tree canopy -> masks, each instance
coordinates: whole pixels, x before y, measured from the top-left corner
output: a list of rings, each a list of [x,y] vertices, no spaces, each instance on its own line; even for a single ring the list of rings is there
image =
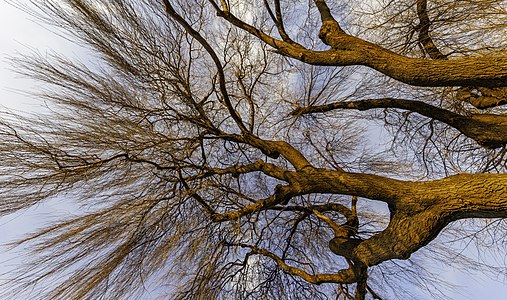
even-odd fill
[[[430,270],[431,261],[484,270],[499,270],[465,256],[458,241],[472,239],[489,246],[500,246],[505,237],[507,212],[507,3],[502,0],[405,0],[381,1],[319,0],[164,0],[158,1],[32,0],[32,7],[20,7],[91,51],[81,62],[57,55],[36,53],[14,59],[18,72],[45,83],[42,90],[34,92],[45,108],[35,114],[18,114],[7,111],[0,113],[0,215],[8,215],[49,200],[76,203],[76,213],[12,244],[33,251],[16,276],[2,286],[6,297],[31,288],[43,299],[133,299],[145,297],[152,287],[172,299],[381,299],[398,296],[403,299],[424,291],[445,299],[445,285]]]

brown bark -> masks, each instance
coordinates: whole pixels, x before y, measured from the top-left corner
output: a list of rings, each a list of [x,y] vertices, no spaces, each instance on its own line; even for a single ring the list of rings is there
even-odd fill
[[[484,109],[488,108],[495,107],[507,104],[507,88],[493,88],[479,87],[475,88],[465,87],[459,89],[456,93],[456,99],[467,102],[471,104],[475,107],[479,109]]]
[[[463,174],[448,177],[440,180],[425,182],[406,182],[409,192],[405,193],[400,192],[400,197],[390,206],[392,214],[390,223],[384,231],[356,245],[352,251],[352,259],[357,260],[368,266],[375,265],[387,260],[396,259],[406,259],[413,253],[433,240],[446,225],[455,220],[467,218],[490,218],[507,217],[507,174]]]
[[[498,148],[507,144],[507,117],[503,115],[489,114],[477,114],[470,117],[461,115],[447,110],[430,105],[420,101],[390,98],[384,98],[380,99],[374,99],[346,102],[336,102],[324,105],[304,107],[298,108],[291,113],[297,115],[326,112],[337,109],[348,109],[365,110],[381,108],[395,108],[407,110],[418,113],[422,115],[445,123],[455,128],[465,135],[473,139],[479,144],[488,148]]]
[[[419,249],[425,246],[435,238],[445,226],[454,221],[466,218],[490,218],[507,217],[507,174],[463,174],[451,176],[442,179],[420,182],[398,180],[371,174],[351,173],[309,167],[302,170],[286,173],[287,186],[277,188],[274,195],[267,200],[260,200],[242,210],[213,216],[214,221],[223,222],[233,220],[262,209],[280,209],[276,205],[295,196],[314,193],[352,195],[387,203],[391,214],[389,225],[385,230],[365,240],[339,234],[328,243],[331,251],[350,260],[352,264],[351,268],[341,271],[339,282],[358,282],[364,269],[360,266],[373,266],[392,259],[406,259]],[[320,213],[316,214],[328,224],[333,222]],[[342,232],[336,229],[338,225],[330,225],[335,232]],[[341,277],[345,275],[350,276],[347,280]]]
[[[463,57],[446,60],[433,60],[414,58],[403,56],[370,42],[358,38],[345,33],[334,19],[324,1],[315,1],[323,21],[319,36],[331,49],[323,51],[308,49],[294,42],[287,42],[275,38],[241,20],[230,12],[221,10],[218,6],[214,6],[218,15],[234,25],[248,32],[274,48],[281,54],[313,65],[339,66],[364,65],[372,68],[390,77],[405,83],[416,86],[471,86],[500,87],[507,86],[507,56],[486,56]]]
[[[12,213],[60,195],[71,196],[94,212],[49,227],[22,240],[43,256],[18,274],[38,282],[63,274],[53,296],[65,298],[97,298],[110,292],[120,299],[138,291],[143,279],[169,267],[187,272],[174,280],[182,299],[207,297],[210,290],[217,295],[223,287],[250,287],[249,255],[261,255],[273,260],[282,271],[312,283],[356,284],[355,299],[364,299],[367,292],[378,298],[367,285],[368,267],[393,259],[406,259],[433,240],[448,223],[465,218],[507,218],[507,174],[461,174],[437,180],[415,182],[371,174],[344,172],[334,160],[334,146],[321,151],[312,141],[353,123],[337,123],[316,134],[302,126],[292,126],[267,115],[281,111],[269,109],[285,96],[285,91],[273,101],[268,97],[286,68],[267,58],[262,62],[257,59],[257,47],[241,49],[251,42],[231,30],[218,42],[206,38],[223,34],[206,19],[208,12],[204,7],[191,7],[189,3],[161,0],[161,15],[147,2],[134,7],[121,1],[101,9],[86,1],[45,2],[48,19],[73,32],[95,50],[106,67],[98,72],[56,57],[55,65],[35,59],[24,60],[26,73],[57,87],[43,95],[54,115],[24,117],[6,113],[7,121],[1,121],[2,183],[1,213]],[[281,54],[310,64],[335,66],[366,65],[407,84],[425,86],[464,86],[454,94],[482,109],[506,103],[507,74],[507,56],[445,59],[430,36],[431,23],[426,0],[417,0],[419,40],[431,60],[407,57],[345,33],[324,0],[314,0],[322,22],[319,38],[331,48],[323,52],[305,48],[290,38],[293,26],[283,20],[286,7],[277,0],[262,1],[282,40],[277,39],[233,16],[229,1],[209,1],[220,17],[262,40]],[[464,116],[418,101],[388,98],[336,103],[296,109],[295,115],[341,109],[399,108],[409,110],[445,123],[489,148],[504,146],[507,140],[507,116],[488,114]],[[390,212],[389,226],[373,236],[361,231],[355,202],[360,201],[386,202]],[[315,274],[327,260],[318,240],[326,235],[322,227],[328,226],[335,235],[328,243],[331,252],[344,257],[348,267],[324,274]],[[285,292],[286,281],[260,263],[258,275],[270,273],[256,289],[277,288]],[[290,203],[295,197],[313,194],[327,194],[352,196],[351,206],[330,202],[324,197],[297,197],[297,205]],[[350,163],[359,169],[377,157],[367,154]],[[98,261],[89,249],[108,254]],[[281,138],[287,134],[287,141],[262,139],[262,135]],[[360,141],[351,140],[344,146],[361,148]],[[326,160],[334,169],[316,168],[312,163],[324,165]],[[73,274],[73,265],[90,262]],[[240,247],[246,251],[231,251],[223,247]],[[306,154],[318,153],[320,157],[310,159]],[[264,65],[244,72],[252,64]],[[294,82],[291,76],[280,88]],[[310,100],[328,97],[323,93]],[[368,222],[376,218],[363,215]],[[302,152],[297,147],[312,147]],[[352,152],[338,149],[337,154]],[[254,90],[257,81],[262,89]]]
[[[347,194],[385,202],[390,206],[391,220],[388,227],[382,232],[364,241],[352,239],[345,243],[341,241],[331,241],[330,249],[334,252],[369,266],[375,265],[390,259],[405,259],[435,238],[442,229],[452,221],[465,218],[488,218],[507,217],[507,174],[464,174],[451,176],[443,179],[423,182],[402,181],[370,174],[350,173],[312,168],[297,172],[291,172],[288,178],[290,185],[279,191],[280,195],[291,196],[314,193]],[[280,203],[273,198],[272,202],[261,201],[244,213],[250,213],[267,206],[271,206]],[[230,213],[220,216],[216,221],[225,221],[242,217],[242,213]]]
[[[419,23],[418,27],[419,33],[418,39],[423,48],[431,59],[446,59],[447,57],[443,54],[440,51],[436,46],[434,42],[429,33],[430,29],[431,22],[428,14],[427,7],[427,0],[417,0],[417,12],[419,19]]]
[[[225,222],[235,220],[258,211],[272,209],[279,210],[281,205],[286,205],[293,197],[313,193],[351,195],[387,203],[391,213],[390,223],[385,230],[365,240],[359,239],[343,233],[343,228],[317,210],[313,212],[334,230],[336,236],[328,243],[331,251],[348,259],[350,267],[335,274],[311,274],[287,264],[284,259],[264,249],[245,244],[238,245],[249,249],[254,253],[272,258],[285,271],[316,284],[326,282],[357,283],[356,297],[363,297],[366,290],[366,266],[372,266],[393,259],[405,259],[435,238],[443,228],[451,222],[462,218],[493,217],[507,217],[507,175],[457,175],[438,180],[423,182],[403,181],[370,174],[351,173],[314,168],[300,152],[288,143],[280,141],[268,141],[255,137],[246,130],[238,114],[228,105],[229,111],[242,131],[242,136],[230,136],[233,140],[251,145],[273,159],[283,157],[294,167],[294,171],[284,171],[274,166],[258,163],[257,170],[286,182],[286,185],[278,185],[271,196],[246,205],[240,209],[219,213],[211,210],[211,219],[216,222]],[[420,19],[419,40],[432,60],[413,58],[400,55],[380,46],[347,34],[341,28],[324,0],[313,0],[321,16],[322,25],[319,36],[324,43],[330,46],[330,50],[320,51],[308,49],[290,39],[285,31],[278,1],[274,13],[265,1],[271,18],[277,27],[282,40],[273,37],[241,20],[231,13],[225,4],[221,9],[215,2],[211,1],[218,15],[234,25],[248,32],[274,48],[281,54],[309,64],[334,66],[365,65],[402,82],[416,86],[471,86],[498,87],[507,86],[507,57],[469,57],[447,60],[434,44],[429,34],[430,20],[427,12],[426,1],[418,1],[418,15]],[[505,145],[507,138],[507,129],[502,116],[467,117],[420,102],[400,99],[376,99],[353,102],[334,103],[325,107],[302,108],[295,114],[342,108],[362,110],[386,107],[407,109],[446,123],[485,146],[493,148]],[[199,37],[186,23],[180,22],[195,37]],[[206,208],[205,200],[194,194],[192,195]],[[166,8],[170,6],[168,1],[164,1]],[[220,61],[214,59],[220,69]],[[226,94],[225,87],[221,93]]]

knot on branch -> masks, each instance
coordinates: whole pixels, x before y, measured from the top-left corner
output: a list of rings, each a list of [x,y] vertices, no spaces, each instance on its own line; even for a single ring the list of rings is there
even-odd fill
[[[469,87],[464,87],[456,90],[456,99],[467,102],[471,104],[475,107],[479,109],[485,109],[499,106],[507,104],[507,88],[493,88],[479,87],[475,88]]]
[[[331,240],[329,241],[328,246],[331,251],[337,255],[342,256],[348,258],[348,257],[352,257],[354,249],[363,241],[360,239],[353,238],[347,237],[342,237],[336,236]]]
[[[274,203],[276,204],[278,203],[282,205],[287,205],[291,198],[292,198],[291,195],[292,189],[290,186],[286,186],[279,184],[275,187],[274,194],[275,199]]]
[[[279,152],[275,150],[265,149],[261,149],[261,152],[265,155],[273,159],[278,159],[280,155],[280,153]]]
[[[290,112],[290,115],[293,116],[298,117],[302,115],[304,111],[304,108],[298,105],[297,104],[294,110]]]
[[[345,278],[347,278],[348,283],[354,283],[362,281],[367,279],[367,267],[364,265],[360,263],[353,263],[349,262],[349,268],[346,269],[342,269],[337,272],[338,276]]]
[[[332,252],[338,255],[348,258],[352,257],[352,253],[355,248],[362,240],[357,238],[353,238],[353,236],[356,236],[358,232],[359,222],[357,215],[356,207],[357,201],[357,197],[353,196],[352,200],[351,209],[346,215],[347,220],[344,224],[340,225],[337,224],[329,218],[320,212],[316,210],[313,211],[316,216],[320,219],[327,223],[330,228],[334,231],[334,237],[329,243],[329,247]]]
[[[319,37],[323,43],[330,46],[335,49],[345,49],[345,44],[343,38],[345,34],[343,30],[342,30],[337,22],[333,20],[334,21],[325,21],[323,22],[319,32]]]

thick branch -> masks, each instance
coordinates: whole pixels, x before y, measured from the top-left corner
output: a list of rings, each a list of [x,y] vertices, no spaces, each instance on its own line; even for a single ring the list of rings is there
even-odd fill
[[[375,44],[360,39],[337,30],[328,23],[323,23],[321,33],[327,34],[322,37],[333,49],[322,51],[305,50],[302,55],[296,56],[297,53],[286,53],[286,55],[314,65],[332,65],[336,66],[359,65],[368,66],[390,77],[405,83],[416,86],[486,86],[490,87],[507,86],[507,56],[487,57],[465,57],[452,60],[431,60],[405,57]]]
[[[365,265],[372,266],[391,259],[406,259],[413,253],[433,240],[446,225],[455,220],[466,218],[490,218],[507,217],[507,174],[466,174],[451,176],[444,179],[422,182],[401,181],[375,175],[351,173],[315,169],[295,173],[291,186],[279,188],[281,195],[290,196],[314,193],[330,193],[355,195],[388,203],[391,214],[390,225],[382,232],[366,240],[337,237],[330,242],[330,248],[333,252]],[[239,211],[221,215],[214,221],[225,221],[238,218],[270,205],[275,206],[280,200],[272,198],[255,203]]]
[[[316,1],[323,23],[319,35],[326,44],[330,45],[332,49],[324,51],[318,51],[305,48],[299,44],[286,42],[273,38],[259,29],[242,21],[231,13],[221,10],[218,6],[214,5],[218,15],[237,27],[248,32],[274,48],[281,54],[313,65],[343,66],[358,65],[368,66],[390,77],[405,83],[416,86],[475,86],[494,87],[507,86],[507,56],[488,57],[482,56],[465,57],[451,60],[432,60],[412,58],[403,56],[377,45],[347,34],[343,32],[338,24],[327,11],[324,1]]]
[[[309,167],[295,172],[286,172],[285,177],[289,185],[278,185],[272,196],[255,202],[242,208],[242,209],[221,214],[212,214],[213,221],[220,222],[234,220],[258,211],[274,207],[279,204],[286,204],[292,197],[314,193],[325,194],[332,194],[351,195],[384,202],[388,204],[393,214],[410,209],[424,210],[436,201],[451,197],[448,201],[475,201],[477,205],[482,204],[481,209],[496,212],[499,216],[493,215],[488,217],[507,216],[507,174],[492,174],[484,175],[478,174],[453,176],[438,180],[423,182],[415,182],[398,180],[371,174],[351,173]],[[477,211],[466,212],[461,210],[455,210],[462,216],[468,217],[477,217]],[[475,186],[472,194],[469,190],[468,184]],[[499,201],[500,209],[494,205],[495,201]],[[503,200],[506,207],[501,207]],[[420,197],[416,196],[420,193]]]
[[[248,135],[245,141],[249,144],[261,150],[264,154],[272,158],[276,159],[280,154],[292,164],[297,171],[306,167],[311,167],[311,165],[301,152],[296,149],[291,145],[284,141],[274,141],[264,140],[259,138],[252,135]]]
[[[201,205],[207,214],[213,216],[217,214],[213,208],[202,198],[199,194],[192,190],[183,177],[181,171],[179,173],[180,182],[187,191],[190,196],[196,200],[199,205]]]
[[[338,24],[332,14],[325,0],[314,0],[314,2],[316,6],[319,11],[321,17],[321,21],[324,23],[325,22],[331,22],[336,23],[337,27],[338,25]]]
[[[417,12],[420,22],[418,27],[419,31],[418,41],[422,46],[431,59],[446,59],[447,57],[443,54],[440,51],[436,46],[433,41],[429,34],[429,30],[431,23],[428,15],[427,8],[427,0],[417,0]]]
[[[244,135],[229,134],[221,133],[217,137],[230,141],[247,144],[255,148],[259,149],[262,153],[271,158],[276,159],[281,155],[297,170],[313,166],[310,163],[302,153],[290,144],[284,141],[265,140],[248,133]]]
[[[297,172],[287,172],[286,174],[289,185],[278,185],[275,190],[272,196],[257,201],[238,210],[221,214],[217,212],[211,215],[212,220],[216,222],[221,222],[235,220],[258,211],[275,208],[280,204],[286,205],[290,199],[296,196],[315,193],[328,194],[337,194],[356,195],[362,197],[383,201],[389,204],[394,204],[398,196],[398,193],[405,190],[405,182],[375,175],[355,173],[346,173],[339,171],[333,171],[322,169],[306,168]]]
[[[425,182],[406,182],[408,193],[400,192],[400,197],[390,208],[392,213],[390,223],[384,231],[372,237],[357,244],[351,252],[351,259],[357,260],[369,266],[375,265],[387,260],[396,259],[406,259],[413,253],[433,240],[446,225],[456,220],[467,218],[507,218],[507,174],[463,174],[448,177],[443,179]],[[332,251],[339,254],[341,249],[334,249],[331,242],[330,247]]]
[[[465,135],[473,139],[481,145],[488,148],[497,148],[507,144],[507,118],[502,115],[495,115],[491,114],[483,115],[475,115],[471,117],[463,116],[450,111],[433,106],[420,101],[390,98],[383,98],[381,99],[372,99],[348,102],[336,102],[324,105],[304,107],[300,107],[293,111],[291,115],[298,115],[314,113],[320,113],[338,109],[348,109],[365,110],[381,108],[395,108],[413,111],[425,116],[445,123],[455,128]]]
[[[386,202],[391,212],[391,219],[387,229],[366,240],[355,239],[347,236],[336,236],[329,244],[331,251],[352,260],[356,264],[370,266],[394,259],[406,259],[413,253],[433,240],[445,226],[458,219],[471,218],[490,218],[507,217],[507,174],[468,174],[456,175],[441,179],[423,182],[402,181],[374,175],[308,168],[300,171],[287,173],[287,178],[291,185],[285,186],[278,185],[272,196],[246,206],[239,210],[221,214],[212,211],[209,207],[204,207],[211,215],[213,221],[220,222],[238,219],[246,215],[268,208],[276,209],[278,204],[282,204],[292,197],[299,195],[315,193],[328,194],[348,194]],[[286,208],[297,210],[297,206]],[[326,210],[322,208],[313,212]],[[345,211],[349,218],[351,213]],[[204,200],[198,198],[199,203]]]

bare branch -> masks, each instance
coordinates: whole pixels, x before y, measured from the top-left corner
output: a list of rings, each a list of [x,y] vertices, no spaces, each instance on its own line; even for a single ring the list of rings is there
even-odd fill
[[[330,283],[353,283],[357,281],[358,275],[354,272],[356,272],[352,267],[348,269],[338,271],[338,273],[334,274],[310,274],[303,270],[295,267],[290,266],[281,258],[273,253],[261,248],[254,246],[242,243],[238,244],[230,243],[225,243],[225,245],[230,246],[237,246],[250,249],[253,253],[265,256],[270,258],[274,260],[279,266],[282,270],[292,275],[300,277],[308,282],[315,284]]]
[[[504,9],[500,0],[430,2],[426,1],[387,1],[374,7],[364,2],[320,0],[295,3],[281,0],[145,0],[36,0],[33,15],[86,48],[94,56],[75,62],[55,54],[37,54],[17,59],[15,67],[22,74],[41,81],[43,90],[33,94],[45,105],[34,113],[0,112],[0,215],[12,214],[51,201],[76,213],[10,245],[30,250],[9,282],[0,284],[0,298],[24,297],[23,291],[51,299],[140,299],[153,290],[167,292],[164,297],[177,300],[198,299],[314,299],[337,297],[352,299],[379,298],[375,278],[410,290],[400,276],[419,286],[435,281],[401,262],[423,248],[433,251],[439,248],[441,231],[456,240],[480,236],[457,220],[499,219],[479,228],[481,232],[499,225],[490,232],[488,247],[501,239],[503,219],[507,219],[507,118],[505,114],[507,75]],[[464,259],[459,244],[454,251],[447,247],[431,258],[479,269],[485,266]],[[372,113],[321,113],[344,109],[362,111],[380,109]],[[369,267],[378,265],[380,272],[368,274]],[[489,109],[479,115],[474,108]]]
[[[243,133],[249,132],[248,131],[238,113],[234,108],[231,102],[226,86],[226,81],[224,72],[222,64],[220,60],[215,52],[209,43],[182,17],[176,12],[168,0],[163,0],[163,1],[167,14],[175,20],[193,37],[203,46],[211,57],[215,64],[219,75],[219,85],[223,100],[231,116],[234,120]]]
[[[275,0],[275,9],[276,13],[273,13],[273,12],[268,2],[268,0],[263,0],[264,4],[265,7],[272,20],[275,24],[281,37],[283,41],[291,43],[293,43],[293,42],[286,32],[285,28],[284,27],[284,23],[281,12],[280,2],[279,0]]]
[[[427,8],[427,0],[417,0],[417,13],[420,21],[418,26],[419,34],[418,38],[419,42],[423,47],[431,59],[447,59],[447,56],[441,53],[439,49],[437,48],[429,34],[429,30],[432,23],[429,18]]]
[[[404,83],[417,86],[475,86],[496,87],[507,86],[507,57],[502,56],[490,57],[466,57],[450,60],[428,60],[405,57],[375,44],[344,33],[332,16],[326,2],[316,0],[315,2],[320,11],[323,22],[319,36],[325,43],[331,46],[332,50],[320,51],[306,49],[298,44],[294,45],[273,38],[256,28],[244,22],[229,12],[225,13],[216,7],[218,14],[233,25],[246,31],[278,50],[280,54],[314,65],[333,66],[365,65]]]
[[[407,110],[418,113],[422,115],[445,123],[455,128],[467,136],[475,140],[481,145],[490,148],[497,148],[501,147],[507,143],[507,127],[505,124],[505,116],[488,114],[482,116],[478,114],[471,117],[463,116],[445,109],[439,108],[425,103],[421,101],[391,98],[384,98],[380,99],[372,99],[344,102],[334,102],[329,104],[317,106],[300,107],[294,110],[291,114],[295,116],[314,113],[321,113],[338,109],[348,109],[365,110],[381,108],[395,108]]]

